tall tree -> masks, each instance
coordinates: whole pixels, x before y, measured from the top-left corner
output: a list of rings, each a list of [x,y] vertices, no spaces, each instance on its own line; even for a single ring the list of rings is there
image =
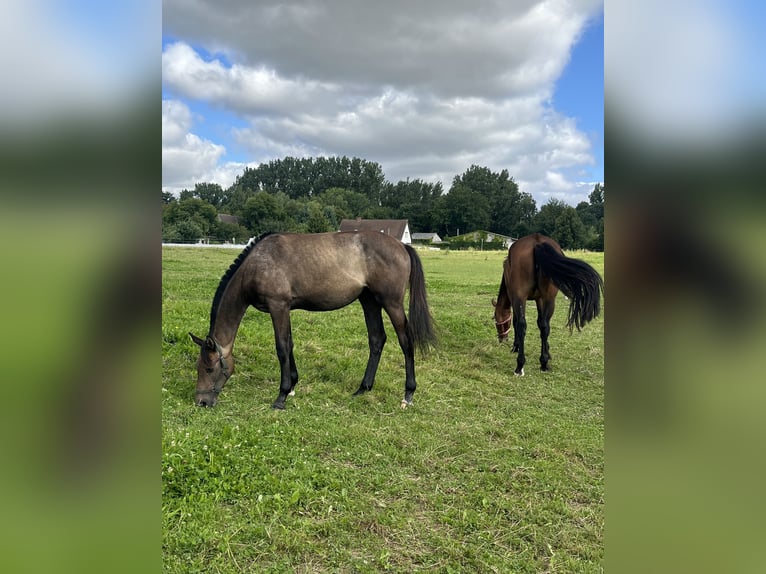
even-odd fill
[[[388,183],[383,187],[382,202],[383,206],[391,209],[393,217],[399,219],[408,219],[412,230],[425,232],[434,230],[436,225],[433,215],[434,207],[437,199],[441,197],[443,189],[441,183],[428,183],[418,179],[412,180],[400,181],[395,185]]]
[[[570,206],[564,202],[555,198],[551,198],[548,202],[541,207],[534,220],[534,224],[535,230],[548,236],[553,237],[556,229],[556,221],[562,214]]]
[[[343,188],[333,187],[324,191],[319,197],[325,207],[332,207],[337,218],[340,219],[350,219],[362,216],[370,206],[370,202],[368,197],[362,193]]]
[[[564,249],[569,249],[584,248],[586,240],[586,231],[585,227],[580,220],[576,210],[570,206],[567,206],[558,217],[555,222],[555,229],[551,235],[560,245]]]
[[[485,197],[488,203],[491,217],[487,227],[492,231],[507,235],[512,235],[530,226],[536,211],[536,206],[533,198],[528,194],[520,192],[517,184],[505,169],[498,172],[493,172],[487,167],[472,165],[463,174],[456,176],[453,180],[452,186],[462,185],[469,188]]]
[[[477,230],[486,230],[491,221],[490,204],[484,195],[466,186],[454,183],[449,193],[445,196],[442,208],[443,212],[445,230],[447,235],[455,235]]]
[[[193,195],[214,206],[216,209],[220,208],[222,202],[224,198],[224,192],[220,185],[216,183],[196,183]]]
[[[287,231],[290,223],[285,210],[285,205],[287,198],[285,194],[273,194],[263,191],[255,194],[248,199],[245,204],[242,215],[246,226],[252,231],[255,236],[267,232]]]
[[[590,204],[589,209],[590,213],[595,220],[593,237],[588,244],[588,248],[600,251],[604,251],[604,231],[605,199],[605,187],[602,183],[597,183],[589,197]]]

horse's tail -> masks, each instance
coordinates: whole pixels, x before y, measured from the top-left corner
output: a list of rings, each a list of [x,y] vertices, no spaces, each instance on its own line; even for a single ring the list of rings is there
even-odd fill
[[[410,246],[405,244],[411,263],[410,277],[409,314],[407,325],[407,332],[408,336],[415,346],[423,353],[427,353],[436,341],[432,317],[428,306],[423,269],[420,259],[414,249]]]
[[[600,296],[603,291],[603,280],[596,270],[584,261],[567,257],[560,253],[552,246],[546,243],[535,244],[534,253],[535,263],[570,300],[567,322],[570,331],[574,325],[578,330],[600,314]]]

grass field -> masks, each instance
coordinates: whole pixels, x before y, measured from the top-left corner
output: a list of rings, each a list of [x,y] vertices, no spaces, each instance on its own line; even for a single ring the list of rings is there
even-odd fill
[[[386,316],[387,342],[373,392],[354,398],[366,364],[368,343],[360,304],[329,313],[293,312],[294,353],[301,378],[284,412],[270,409],[278,391],[279,372],[269,316],[249,309],[235,343],[236,372],[222,392],[216,409],[203,409],[193,406],[197,349],[186,332],[206,335],[211,301],[220,277],[238,253],[231,249],[163,248],[162,393],[163,433],[162,455],[163,559],[165,572],[602,572],[604,501],[603,316],[571,336],[564,325],[567,301],[560,295],[551,330],[552,372],[538,371],[539,339],[533,302],[528,304],[527,366],[525,377],[512,376],[515,359],[508,344],[497,344],[490,300],[497,295],[504,252],[420,252],[440,343],[430,355],[416,358],[418,385],[413,408],[400,410],[404,379],[403,357]],[[603,254],[580,252],[570,254],[588,261],[603,275]]]

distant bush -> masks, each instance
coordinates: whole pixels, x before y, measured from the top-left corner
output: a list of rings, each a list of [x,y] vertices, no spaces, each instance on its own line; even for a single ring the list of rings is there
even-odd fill
[[[458,239],[451,240],[448,240],[441,244],[442,248],[447,247],[453,250],[467,250],[471,249],[475,250],[494,251],[502,251],[507,249],[504,243],[499,241],[490,242],[488,241],[480,242],[482,241],[473,241]]]

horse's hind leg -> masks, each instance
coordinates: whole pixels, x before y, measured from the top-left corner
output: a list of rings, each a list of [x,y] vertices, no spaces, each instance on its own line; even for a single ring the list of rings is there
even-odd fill
[[[548,340],[550,333],[550,323],[555,307],[555,298],[547,300],[540,299],[536,300],[538,315],[537,323],[540,331],[541,343],[541,354],[540,358],[541,370],[545,371],[549,370],[549,362],[551,358]]]
[[[517,300],[513,302],[513,315],[514,343],[513,348],[517,353],[517,365],[514,374],[524,376],[525,355],[524,344],[526,332],[525,305],[523,298],[521,301]]]
[[[396,331],[399,343],[404,355],[405,361],[405,389],[404,398],[401,405],[403,409],[413,404],[413,398],[416,387],[414,360],[414,345],[407,333],[407,319],[401,302],[396,304],[386,306],[386,310]]]
[[[362,394],[372,389],[374,382],[382,351],[386,341],[386,336],[382,316],[382,308],[371,293],[365,290],[360,298],[364,313],[366,326],[368,331],[369,357],[365,373],[359,388],[354,394],[357,395]]]

